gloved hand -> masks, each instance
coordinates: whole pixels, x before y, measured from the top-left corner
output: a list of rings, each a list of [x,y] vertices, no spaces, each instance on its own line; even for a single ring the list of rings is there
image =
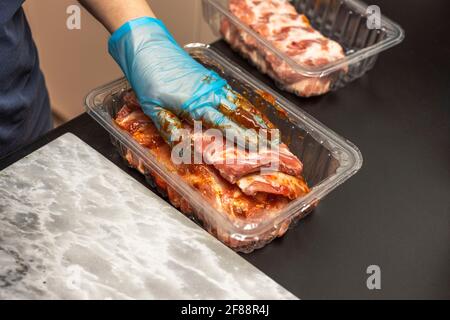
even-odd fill
[[[144,17],[130,21],[114,32],[109,41],[109,52],[120,66],[135,92],[144,111],[152,120],[158,129],[162,137],[172,146],[175,142],[173,138],[177,130],[181,128],[181,119],[202,121],[203,126],[217,128],[224,132],[231,129],[236,137],[246,137],[248,143],[257,143],[259,135],[250,133],[241,126],[231,120],[229,116],[236,108],[234,102],[236,97],[227,84],[216,72],[207,69],[195,60],[177,44],[161,21],[154,18]],[[256,115],[254,121],[263,125],[263,121]]]

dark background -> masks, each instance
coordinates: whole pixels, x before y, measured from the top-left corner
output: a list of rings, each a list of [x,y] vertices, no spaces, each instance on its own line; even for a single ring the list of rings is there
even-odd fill
[[[406,38],[402,44],[381,54],[373,70],[362,78],[337,91],[319,98],[303,99],[282,93],[320,121],[357,145],[363,154],[364,163],[360,172],[326,197],[312,215],[302,221],[282,238],[276,240],[264,248],[242,256],[300,298],[304,299],[325,298],[354,298],[358,299],[399,298],[443,298],[450,299],[450,1],[446,0],[387,0],[369,2],[380,6],[382,13],[401,25],[406,30]],[[82,115],[36,142],[0,162],[1,169],[65,132],[73,132],[139,180],[144,181],[140,175],[126,167],[115,152],[105,131],[86,115]],[[381,290],[368,290],[366,286],[366,267],[373,264],[381,267]],[[231,52],[227,45],[220,42],[214,45],[270,86],[274,84]]]
[[[375,68],[362,78],[334,93],[315,99],[294,99],[302,108],[325,124],[357,145],[363,154],[364,163],[360,172],[328,196],[312,215],[281,239],[247,258],[301,298],[450,298],[450,1],[398,0],[373,1],[367,3],[380,5],[381,12],[405,28],[406,37],[402,44],[381,54]],[[366,286],[365,268],[372,263],[381,266],[382,290],[369,291]]]

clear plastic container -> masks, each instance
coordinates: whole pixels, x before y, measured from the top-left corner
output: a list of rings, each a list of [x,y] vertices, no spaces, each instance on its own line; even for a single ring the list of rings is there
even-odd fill
[[[231,219],[224,213],[220,212],[207,203],[200,193],[179,179],[176,174],[167,171],[145,148],[141,146],[126,132],[120,129],[114,122],[114,117],[123,104],[120,97],[123,92],[129,89],[129,85],[125,79],[120,79],[93,91],[86,98],[87,112],[109,132],[112,140],[123,157],[132,158],[140,163],[138,168],[142,173],[146,174],[151,182],[152,178],[149,172],[153,172],[163,179],[180,195],[187,200],[193,210],[192,218],[198,222],[209,232],[236,251],[249,252],[263,246],[275,238],[284,234],[290,225],[308,214],[322,198],[358,171],[362,164],[362,157],[359,151],[352,143],[338,135],[313,118],[222,56],[209,46],[198,44],[190,44],[184,48],[206,66],[214,69],[227,79],[235,90],[245,95],[254,94],[258,89],[270,94],[276,99],[276,106],[263,111],[266,115],[280,130],[282,138],[288,144],[291,151],[301,159],[304,165],[304,175],[311,189],[310,193],[293,201],[275,215],[270,215],[265,219],[256,221]],[[284,110],[282,118],[280,116],[280,109]]]
[[[295,0],[291,1],[299,13],[305,14],[313,27],[328,38],[337,42],[343,47],[346,57],[318,67],[311,67],[299,64],[239,20],[234,14],[229,11],[228,0],[203,0],[203,12],[204,18],[217,36],[224,36],[225,40],[231,36],[224,35],[223,24],[227,22],[227,32],[239,33],[241,38],[245,37],[247,43],[252,43],[252,49],[247,49],[238,44],[228,40],[232,47],[255,65],[261,72],[269,74],[275,81],[280,88],[293,92],[301,96],[309,96],[304,92],[300,92],[293,83],[279,76],[276,71],[271,70],[271,65],[280,65],[286,67],[291,74],[290,79],[296,78],[308,84],[308,90],[318,95],[331,90],[335,90],[360,77],[373,68],[379,53],[401,42],[404,37],[404,32],[399,25],[382,15],[379,29],[369,28],[367,22],[369,16],[367,12],[368,5],[356,0]],[[265,63],[269,56],[271,64]]]

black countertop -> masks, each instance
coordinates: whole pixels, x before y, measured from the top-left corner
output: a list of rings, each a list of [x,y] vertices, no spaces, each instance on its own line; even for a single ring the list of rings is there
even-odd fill
[[[364,158],[363,167],[359,173],[325,198],[312,215],[302,221],[282,238],[276,240],[264,248],[243,256],[286,288],[302,299],[323,298],[450,298],[450,43],[448,39],[450,28],[448,17],[450,2],[445,0],[423,1],[419,0],[391,1],[371,1],[380,5],[382,12],[400,24],[406,31],[406,39],[401,45],[381,54],[375,68],[362,78],[342,89],[318,98],[302,99],[283,92],[285,96],[332,129],[353,142],[360,148]],[[0,170],[66,132],[72,132],[138,180],[145,183],[141,175],[126,166],[115,151],[106,132],[87,115],[83,114],[37,141],[0,161]],[[377,264],[381,269],[381,290],[368,290],[366,286],[366,267]],[[214,46],[270,86],[274,84],[231,52],[226,43],[218,42]]]

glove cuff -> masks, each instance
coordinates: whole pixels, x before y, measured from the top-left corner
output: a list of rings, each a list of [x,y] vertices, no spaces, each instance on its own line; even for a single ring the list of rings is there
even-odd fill
[[[166,27],[162,21],[158,19],[151,17],[141,17],[139,18],[133,19],[127,22],[117,29],[111,36],[108,42],[109,47],[111,48],[125,36],[133,30],[141,26],[148,25],[152,25],[157,27],[161,29],[173,43],[175,41]]]

